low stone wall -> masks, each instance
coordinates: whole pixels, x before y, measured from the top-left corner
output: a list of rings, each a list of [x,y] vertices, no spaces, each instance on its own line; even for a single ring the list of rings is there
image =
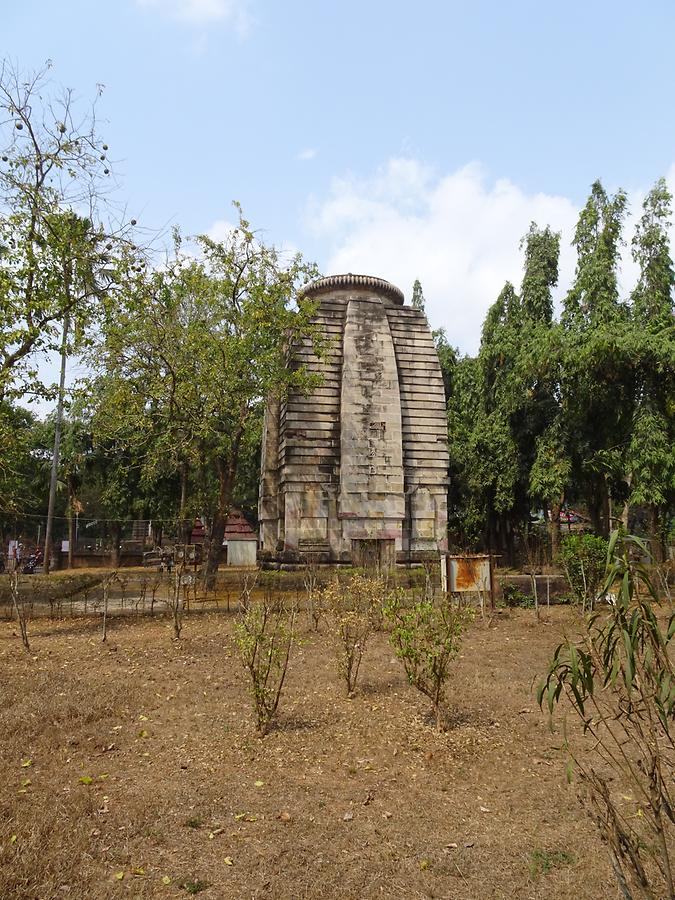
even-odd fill
[[[111,566],[111,559],[110,550],[105,551],[90,551],[75,553],[73,556],[73,569],[101,568],[107,568]],[[143,566],[143,553],[125,553],[123,552],[120,557],[120,568]],[[68,569],[68,554],[60,552],[57,567],[59,569]]]
[[[553,574],[549,575],[536,575],[538,598],[540,603],[545,602],[547,595],[547,580],[550,599],[554,601],[560,598],[569,596],[570,588],[565,576],[560,574]],[[495,573],[496,599],[502,599],[504,588],[508,585],[512,585],[524,594],[532,595],[532,583],[529,575],[515,574],[505,574]]]

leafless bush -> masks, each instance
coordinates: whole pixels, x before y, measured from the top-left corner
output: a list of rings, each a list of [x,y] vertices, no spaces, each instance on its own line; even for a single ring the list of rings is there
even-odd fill
[[[20,593],[19,586],[19,576],[17,571],[12,571],[9,576],[10,582],[10,588],[13,608],[18,621],[23,645],[26,650],[30,649],[27,630],[28,620],[28,611],[25,597]]]
[[[294,630],[297,606],[288,609],[282,601],[275,601],[270,591],[261,599],[252,602],[249,592],[244,606],[240,601],[241,612],[235,627],[235,641],[249,679],[249,686],[253,702],[257,730],[262,737],[267,731],[277,711],[288,667],[294,636]]]
[[[321,601],[327,612],[336,646],[336,650],[339,674],[344,679],[348,697],[353,695],[361,663],[369,637],[382,617],[385,597],[385,583],[382,577],[354,574],[347,580],[337,579],[321,591]]]
[[[307,566],[303,574],[303,583],[305,588],[308,616],[315,632],[319,631],[319,625],[324,613],[322,602],[322,596],[318,589],[319,583],[319,568],[317,560],[313,555],[308,558]]]

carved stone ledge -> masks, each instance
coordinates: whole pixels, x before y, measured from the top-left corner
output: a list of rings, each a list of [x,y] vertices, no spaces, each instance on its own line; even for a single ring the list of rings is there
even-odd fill
[[[386,296],[400,307],[404,305],[404,294],[398,287],[383,279],[372,276],[348,273],[346,274],[329,276],[316,280],[302,290],[301,293],[306,296],[314,296],[325,292],[343,289],[347,290],[351,289],[372,291],[377,294]]]

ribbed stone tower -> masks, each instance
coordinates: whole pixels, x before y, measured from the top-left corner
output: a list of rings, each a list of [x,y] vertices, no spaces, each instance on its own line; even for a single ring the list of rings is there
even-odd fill
[[[326,356],[319,361],[308,340],[293,350],[291,360],[323,375],[322,385],[309,395],[292,394],[286,402],[270,401],[266,410],[259,512],[263,556],[282,562],[299,562],[311,555],[325,562],[350,562],[355,565],[412,561],[446,546],[447,510],[447,426],[443,378],[425,313],[405,305],[401,290],[376,277],[347,274],[322,278],[306,288],[306,295],[319,301],[314,321],[330,342]]]

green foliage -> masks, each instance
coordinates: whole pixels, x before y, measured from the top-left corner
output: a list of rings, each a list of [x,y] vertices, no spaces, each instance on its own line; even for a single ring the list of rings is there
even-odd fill
[[[209,883],[207,881],[200,879],[187,879],[181,883],[180,887],[190,895],[195,895],[205,890],[209,887]]]
[[[575,601],[584,611],[593,609],[594,604],[600,593],[604,580],[608,549],[608,542],[601,537],[590,534],[569,534],[562,539],[559,554],[559,561],[565,572]]]
[[[624,897],[673,897],[674,889],[671,863],[675,845],[672,787],[675,777],[675,744],[671,730],[675,716],[675,677],[671,645],[675,629],[675,613],[664,617],[658,613],[659,599],[647,566],[635,559],[648,554],[645,544],[635,537],[621,538],[616,532],[611,536],[603,593],[618,585],[617,595],[609,605],[592,613],[586,620],[581,638],[566,640],[556,649],[547,674],[537,689],[537,702],[552,715],[562,702],[576,714],[583,727],[581,733],[566,730],[566,748],[570,756],[568,778],[576,770],[582,791],[581,797],[609,848],[613,868]]]
[[[534,598],[531,594],[527,594],[520,590],[516,585],[510,584],[506,584],[503,588],[502,593],[503,601],[506,606],[510,608],[515,608],[532,609],[536,606]]]
[[[664,180],[659,180],[647,196],[632,246],[641,274],[630,305],[620,297],[617,277],[626,207],[625,192],[607,193],[600,182],[595,182],[578,222],[574,242],[578,257],[575,277],[565,299],[561,322],[553,321],[552,289],[558,281],[559,235],[532,224],[522,243],[525,263],[520,293],[508,282],[485,317],[479,356],[455,361],[448,405],[448,422],[451,439],[449,518],[464,545],[497,548],[511,565],[516,564],[508,536],[523,529],[531,509],[541,506],[551,511],[551,544],[555,555],[560,530],[559,513],[566,498],[586,506],[595,532],[607,537],[612,500],[615,509],[625,503],[649,505],[653,529],[663,542],[675,504],[675,321],[673,317],[674,272],[669,243],[671,198]]]
[[[273,602],[268,596],[258,601],[254,601],[245,606],[235,626],[235,641],[249,679],[249,687],[252,697],[257,729],[261,736],[266,734],[277,711],[287,671],[294,638],[295,609],[288,610],[283,601]]]
[[[411,301],[411,304],[413,308],[423,311],[425,310],[425,301],[420,281],[416,279],[413,285]]]
[[[576,861],[574,854],[564,850],[551,850],[535,849],[529,856],[528,869],[530,877],[534,879],[553,870],[553,869],[565,866],[574,865]]]
[[[448,342],[445,330],[441,328],[433,331],[432,334],[443,378],[446,403],[452,394],[453,390],[453,383],[455,368],[457,364],[459,351]]]
[[[536,223],[532,222],[528,233],[520,243],[525,249],[525,270],[521,290],[521,295],[524,315],[533,321],[551,323],[553,314],[552,289],[558,282],[558,263],[560,243],[560,234],[552,232],[548,225],[543,229],[538,228]]]
[[[34,364],[36,353],[55,348],[63,320],[68,315],[75,323],[75,345],[79,344],[102,294],[116,282],[118,273],[112,257],[128,228],[113,232],[105,224],[103,212],[106,181],[111,169],[97,131],[94,108],[84,115],[76,108],[71,91],[56,93],[49,84],[47,69],[25,76],[6,62],[0,62],[0,143],[2,147],[0,166],[0,398],[28,390],[44,394],[47,388],[39,383]],[[87,209],[87,217],[76,214],[77,209]]]
[[[149,274],[137,272],[126,296],[110,307],[100,341],[90,359],[100,374],[95,384],[94,430],[104,442],[129,448],[131,458],[139,467],[139,476],[146,485],[155,485],[167,478],[186,478],[191,508],[205,513],[210,524],[207,569],[215,572],[226,519],[240,482],[240,473],[253,468],[242,464],[257,457],[265,399],[273,392],[283,397],[290,388],[306,390],[318,381],[301,367],[293,370],[287,364],[287,349],[294,342],[320,345],[310,320],[315,306],[301,295],[301,288],[317,274],[314,266],[304,263],[299,255],[285,262],[276,249],[260,242],[238,207],[239,223],[221,243],[204,236],[197,238],[198,258],[183,251],[181,237],[176,233],[173,259],[162,269]]]
[[[443,601],[436,603],[430,599],[416,603],[409,607],[404,606],[399,597],[394,597],[386,604],[385,613],[392,626],[390,639],[398,657],[402,662],[410,683],[431,700],[437,729],[442,730],[442,705],[445,687],[450,673],[450,665],[459,652],[463,633],[473,618],[473,610]]]

